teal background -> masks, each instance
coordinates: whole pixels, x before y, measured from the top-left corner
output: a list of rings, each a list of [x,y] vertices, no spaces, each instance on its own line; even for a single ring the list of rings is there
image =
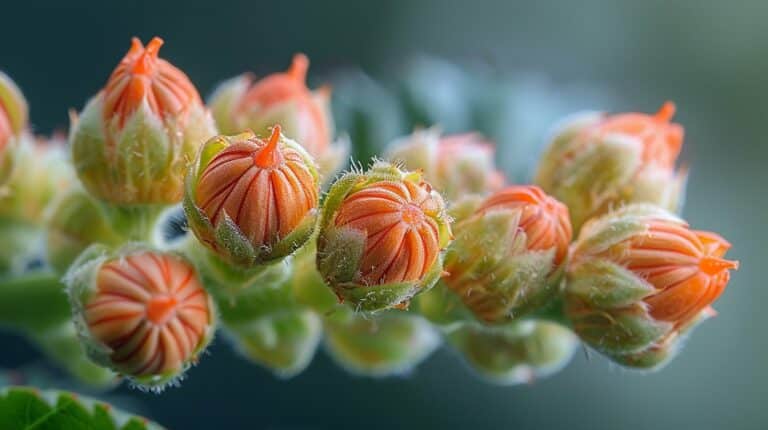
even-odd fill
[[[500,1],[220,1],[195,4],[190,1],[146,2],[45,2],[12,0],[0,4],[0,66],[20,84],[32,105],[32,120],[38,132],[50,132],[67,126],[67,108],[81,108],[88,97],[99,89],[135,34],[146,40],[157,34],[167,40],[161,54],[188,73],[204,95],[210,92],[216,82],[249,69],[261,74],[286,68],[293,52],[304,51],[311,57],[313,83],[332,78],[334,70],[356,66],[384,81],[395,78],[399,69],[416,55],[426,54],[465,64],[484,64],[505,75],[533,77],[543,90],[520,102],[521,114],[537,112],[525,132],[530,139],[543,143],[548,125],[570,109],[655,111],[664,100],[673,99],[679,107],[676,119],[687,127],[683,161],[692,167],[685,216],[695,228],[717,230],[735,245],[729,256],[743,263],[716,307],[721,315],[698,328],[679,357],[659,373],[643,374],[622,370],[596,355],[580,352],[564,372],[526,386],[504,388],[488,385],[469,373],[450,351],[442,350],[408,377],[377,380],[348,375],[320,352],[306,372],[286,382],[236,357],[221,338],[181,386],[158,396],[122,388],[117,394],[124,402],[173,429],[406,428],[730,429],[768,428],[768,341],[766,337],[768,290],[759,277],[766,266],[766,216],[768,88],[768,2],[760,1]],[[0,366],[13,367],[37,356],[17,337],[2,337]],[[502,153],[513,153],[518,141],[498,141]],[[545,102],[532,96],[540,93],[548,96]]]

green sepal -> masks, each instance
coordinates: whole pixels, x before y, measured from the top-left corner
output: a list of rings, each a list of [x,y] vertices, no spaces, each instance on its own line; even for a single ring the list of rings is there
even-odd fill
[[[309,365],[322,335],[322,325],[317,314],[299,304],[293,294],[291,279],[284,276],[273,278],[269,284],[262,281],[270,272],[265,272],[260,280],[256,280],[254,284],[231,294],[214,294],[226,335],[245,358],[268,368],[280,377],[290,377],[299,373]],[[285,264],[280,262],[271,271],[279,271]]]
[[[285,309],[245,322],[226,326],[225,332],[235,344],[238,351],[246,358],[269,369],[278,376],[284,378],[290,378],[302,372],[311,362],[322,336],[322,325],[319,315],[308,309]]]
[[[642,143],[635,139],[614,135],[609,135],[604,138],[602,142],[596,143],[578,155],[573,161],[562,168],[565,181],[549,192],[568,206],[574,228],[576,232],[587,219],[605,212],[610,204],[616,205],[620,191],[632,178],[640,167],[642,162]]]
[[[625,308],[610,310],[588,310],[584,311],[572,310],[568,312],[575,331],[583,341],[599,351],[608,354],[626,354],[640,351],[652,345],[668,334],[673,328],[673,324],[666,322],[654,320],[648,313],[644,306],[638,304]]]
[[[577,338],[567,329],[557,324],[540,321],[516,321],[511,323],[490,327],[477,324],[466,324],[448,334],[447,338],[449,343],[460,352],[467,363],[475,372],[489,382],[500,385],[512,385],[530,383],[536,379],[556,373],[569,363],[578,345]]]
[[[325,345],[330,355],[338,364],[351,372],[367,376],[379,377],[403,374],[410,371],[430,356],[441,343],[440,335],[427,321],[418,316],[393,311],[370,316],[348,313],[344,317],[326,318],[324,326],[326,330]]]
[[[470,308],[474,308],[478,318],[487,322],[502,322],[528,315],[548,303],[560,290],[560,281],[562,277],[562,266],[556,267],[554,263],[554,249],[543,251],[531,251],[526,248],[527,236],[518,229],[520,211],[498,210],[471,217],[456,225],[456,237],[446,255],[446,268],[456,272],[446,278],[446,284],[459,293]]]
[[[562,167],[564,156],[570,152],[575,151],[579,144],[576,138],[580,135],[588,128],[598,123],[605,114],[598,112],[585,112],[568,117],[555,126],[550,139],[551,143],[542,156],[539,164],[534,182],[547,192],[550,193],[565,180]]]
[[[566,293],[589,306],[603,309],[608,308],[617,308],[629,306],[656,292],[653,286],[639,277],[631,271],[607,259],[591,259],[573,265],[569,268]]]

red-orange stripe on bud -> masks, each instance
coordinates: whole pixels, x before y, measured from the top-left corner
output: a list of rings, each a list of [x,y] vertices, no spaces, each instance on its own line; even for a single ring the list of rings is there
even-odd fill
[[[212,320],[212,311],[209,307],[208,295],[202,286],[193,267],[178,257],[150,252],[141,252],[108,262],[102,265],[97,274],[95,294],[84,305],[84,317],[91,335],[111,349],[110,358],[115,368],[129,375],[139,377],[179,371],[193,358],[204,341]]]

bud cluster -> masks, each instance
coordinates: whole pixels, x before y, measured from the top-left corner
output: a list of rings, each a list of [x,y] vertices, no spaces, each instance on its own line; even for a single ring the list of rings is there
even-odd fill
[[[738,263],[724,258],[731,244],[717,234],[693,230],[673,212],[681,208],[686,172],[675,167],[683,142],[683,127],[671,122],[676,107],[668,102],[655,114],[586,114],[571,118],[558,127],[539,165],[535,184],[508,184],[496,162],[494,145],[476,131],[442,136],[437,125],[400,138],[367,171],[357,167],[333,180],[347,153],[347,146],[332,141],[335,133],[327,86],[312,92],[306,83],[309,60],[299,53],[288,70],[256,80],[246,74],[221,84],[206,106],[187,74],[159,56],[162,39],[154,37],[145,47],[137,38],[99,91],[73,119],[69,135],[70,159],[56,139],[35,142],[28,130],[26,102],[12,80],[0,74],[0,281],[42,264],[53,280],[48,283],[63,301],[59,279],[63,273],[72,310],[62,302],[66,324],[50,324],[32,335],[47,353],[83,379],[106,380],[118,372],[143,388],[158,389],[179,380],[209,344],[218,326],[242,356],[286,378],[306,369],[320,344],[346,370],[372,376],[403,374],[423,362],[445,339],[482,377],[499,384],[526,383],[559,370],[570,360],[579,340],[622,365],[638,368],[658,368],[675,355],[694,326],[715,314],[712,305],[725,289]],[[181,218],[180,202],[185,219],[175,238],[160,237],[164,210]],[[30,297],[43,291],[29,287]]]

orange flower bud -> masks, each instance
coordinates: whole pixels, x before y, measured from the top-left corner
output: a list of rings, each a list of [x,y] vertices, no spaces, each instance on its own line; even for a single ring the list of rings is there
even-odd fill
[[[88,191],[100,198],[119,205],[156,204],[176,203],[181,199],[183,179],[187,166],[202,143],[216,133],[212,118],[204,106],[196,89],[184,73],[157,55],[164,41],[156,36],[144,47],[137,38],[133,38],[130,49],[109,77],[104,89],[90,100],[79,117],[73,117],[71,139],[73,160],[80,178]]]
[[[145,102],[153,113],[164,120],[175,116],[175,120],[185,121],[185,115],[192,106],[200,106],[202,102],[196,89],[183,72],[165,60],[158,57],[159,51],[164,42],[161,38],[155,37],[144,47],[138,38],[133,38],[128,52],[110,76],[104,89],[104,98],[103,117],[106,122],[116,121],[119,128],[122,128],[135,111]]]
[[[690,230],[683,221],[660,209],[639,205],[632,205],[586,224],[573,248],[571,264],[568,271],[568,310],[576,331],[588,343],[612,356],[636,355],[650,349],[665,345],[665,340],[696,321],[722,293],[730,278],[729,270],[736,270],[739,263],[722,258],[731,245],[715,233]]]
[[[668,101],[663,104],[657,113],[651,115],[640,113],[627,113],[608,116],[592,128],[583,132],[590,137],[586,139],[584,144],[588,144],[592,137],[602,137],[612,134],[621,134],[636,137],[642,142],[642,158],[645,163],[654,164],[669,169],[673,169],[677,158],[681,150],[685,131],[681,125],[670,122],[675,113],[676,108],[674,103]]]
[[[682,126],[670,122],[675,110],[674,104],[667,101],[655,115],[629,113],[606,116],[593,114],[580,116],[562,125],[556,132],[549,148],[542,158],[535,182],[569,206],[574,227],[578,229],[589,218],[603,214],[616,207],[630,203],[651,203],[669,210],[675,210],[680,206],[686,175],[675,171],[675,163],[682,146],[684,132]]]
[[[546,304],[557,291],[572,232],[566,207],[555,199],[545,194],[539,187],[519,185],[508,187],[488,197],[470,217],[455,225],[456,239],[446,255],[446,274],[443,279],[447,286],[454,291],[478,318],[487,322],[501,322],[527,314]]]
[[[360,264],[361,270],[359,281],[366,285],[376,285],[394,282],[414,281],[423,277],[436,260],[440,249],[437,222],[425,212],[435,212],[439,204],[430,194],[431,189],[427,186],[407,183],[378,183],[352,194],[343,202],[338,211],[335,221],[336,228],[350,228],[366,233],[366,243]]]
[[[450,230],[442,198],[417,174],[403,172],[389,164],[380,163],[366,174],[351,173],[339,180],[329,192],[318,249],[318,269],[340,298],[348,299],[355,305],[371,311],[404,303],[420,290],[430,288],[436,281],[441,269],[441,251],[450,239]]]
[[[435,129],[417,131],[410,135],[394,142],[389,150],[386,158],[394,162],[403,162],[406,168],[413,170],[422,169],[426,179],[449,200],[457,200],[469,194],[484,194],[498,190],[504,185],[505,177],[494,165],[494,146],[488,142],[478,133],[471,133],[451,135],[441,137],[439,131]]]
[[[185,260],[174,255],[148,251],[137,251],[98,263],[84,279],[91,279],[85,284],[76,284],[72,291],[76,312],[81,321],[86,344],[90,356],[99,363],[127,375],[140,384],[152,387],[161,387],[179,376],[195,361],[213,336],[214,312],[211,299],[203,287],[193,266]]]
[[[325,86],[314,92],[305,85],[309,60],[304,54],[296,54],[290,67],[286,72],[274,73],[254,82],[252,77],[246,74],[227,81],[218,88],[211,99],[210,105],[221,131],[226,134],[234,134],[246,129],[251,129],[257,133],[266,133],[273,124],[280,123],[287,137],[295,140],[307,150],[317,161],[323,173],[332,174],[344,160],[347,150],[342,145],[332,145],[333,133],[333,124],[330,112],[330,89]]]
[[[312,160],[300,146],[281,136],[281,127],[277,124],[266,142],[250,134],[231,137],[219,136],[208,142],[201,153],[211,158],[200,161],[195,172],[190,174],[191,188],[187,201],[187,210],[194,219],[190,224],[192,229],[207,246],[232,262],[245,266],[286,256],[303,244],[312,232],[318,204],[319,184]],[[232,241],[224,240],[214,232],[222,229],[235,232],[234,237],[250,251],[244,252],[241,246],[233,246]],[[208,155],[208,148],[218,153]]]

